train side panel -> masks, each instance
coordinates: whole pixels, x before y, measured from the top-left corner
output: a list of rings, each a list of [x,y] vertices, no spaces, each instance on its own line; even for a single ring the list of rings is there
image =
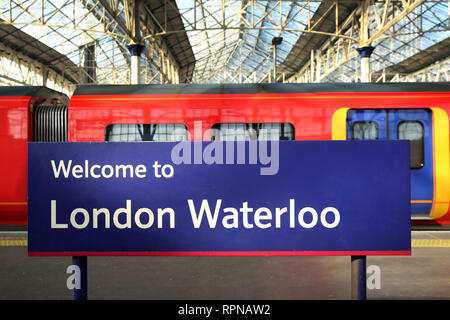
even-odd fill
[[[439,105],[444,110],[448,110],[450,105],[443,105],[443,93],[352,93],[278,94],[243,95],[134,95],[124,96],[112,95],[102,96],[86,95],[74,96],[69,102],[69,141],[104,141],[106,125],[117,123],[185,123],[192,135],[195,122],[202,121],[202,137],[192,137],[196,140],[210,140],[207,132],[215,123],[228,122],[250,123],[261,122],[285,122],[294,123],[296,140],[325,140],[332,139],[332,117],[337,110],[343,108],[375,109],[390,108],[425,108]]]
[[[0,159],[0,225],[27,225],[27,141],[33,141],[33,115],[37,107],[45,103],[49,105],[63,104],[67,104],[68,100],[67,96],[57,92],[41,86],[15,86],[11,87],[0,87],[0,145],[2,149],[2,155]]]
[[[3,150],[0,159],[0,224],[5,225],[22,225],[26,224],[27,187],[27,147],[26,142],[30,140],[31,127],[30,114],[30,106],[35,100],[29,96],[0,96],[0,144]]]

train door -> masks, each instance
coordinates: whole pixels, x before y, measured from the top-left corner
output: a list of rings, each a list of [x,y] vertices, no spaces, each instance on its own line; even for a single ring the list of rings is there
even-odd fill
[[[411,141],[411,212],[413,216],[420,216],[429,215],[432,208],[433,198],[433,151],[432,128],[432,114],[431,110],[425,109],[350,109],[347,114],[347,139],[360,140],[376,139],[381,140],[385,140],[406,139]]]

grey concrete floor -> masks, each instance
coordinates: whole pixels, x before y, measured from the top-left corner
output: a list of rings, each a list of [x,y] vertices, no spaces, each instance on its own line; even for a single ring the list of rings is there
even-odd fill
[[[88,262],[89,299],[96,299],[290,299],[350,299],[350,257],[89,257]],[[367,266],[376,265],[381,269],[381,289],[368,290],[368,299],[450,299],[450,248],[413,248],[411,257],[367,257]],[[70,257],[27,257],[27,247],[4,247],[0,248],[0,299],[72,299],[72,292],[66,288],[66,268],[73,263]],[[450,239],[450,232],[432,232],[418,231],[413,233],[413,239]],[[1,232],[0,236],[26,236],[26,233],[16,234]]]

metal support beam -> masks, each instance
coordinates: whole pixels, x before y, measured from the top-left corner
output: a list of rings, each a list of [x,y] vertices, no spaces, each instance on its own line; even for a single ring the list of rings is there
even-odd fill
[[[43,86],[47,86],[47,81],[49,73],[49,72],[48,68],[43,68],[42,73],[42,84]]]
[[[82,68],[83,72],[82,77],[82,83],[96,83],[97,81],[96,62],[96,53],[95,55],[96,43],[92,43],[82,47],[83,64]]]
[[[277,53],[276,49],[276,45],[274,45],[273,48],[273,78],[275,83],[276,79],[277,73],[276,67]]]
[[[141,70],[140,63],[140,58],[142,51],[144,47],[141,43],[140,16],[143,6],[143,0],[133,0],[132,4],[133,6],[132,13],[133,11],[131,26],[132,24],[131,31],[132,41],[128,48],[130,52],[131,57],[130,62],[130,84],[140,84],[140,74]]]
[[[275,37],[272,39],[273,53],[273,82],[276,82],[277,80],[277,70],[276,66],[277,62],[277,46],[281,44],[283,40],[283,38],[281,37]]]
[[[356,47],[364,47],[385,38],[410,34],[410,30],[394,30],[396,25],[406,17],[413,19],[419,16],[417,8],[428,1],[422,0],[381,1],[373,0],[364,0],[340,25],[336,17],[336,29],[329,32],[321,31],[320,24],[330,16],[339,17],[339,1],[329,1],[329,8],[317,17],[311,7],[312,1],[292,2],[288,16],[284,14],[286,6],[284,1],[266,1],[252,0],[240,2],[224,0],[215,10],[204,0],[194,0],[191,7],[178,8],[174,1],[165,1],[162,8],[150,10],[147,4],[141,0],[69,0],[58,3],[47,0],[40,1],[5,1],[0,16],[0,24],[44,26],[57,30],[61,28],[81,30],[90,33],[101,33],[109,35],[128,43],[145,45],[144,54],[148,62],[148,68],[145,75],[145,83],[156,81],[163,83],[178,83],[180,76],[180,69],[170,47],[165,42],[163,38],[178,33],[202,32],[209,35],[207,39],[209,53],[203,58],[212,66],[224,56],[231,56],[233,44],[229,44],[231,51],[224,51],[214,57],[216,44],[213,38],[214,30],[223,31],[223,43],[228,44],[225,40],[225,32],[229,30],[238,30],[242,33],[252,30],[298,33],[302,32],[327,36],[329,38],[316,52],[310,62],[288,81],[308,82],[312,81],[320,82],[357,55]],[[184,23],[174,28],[170,21],[173,11],[180,12]],[[429,21],[417,20],[415,24],[421,33],[430,32],[424,26],[429,25]],[[215,71],[210,74],[204,72],[197,80],[206,81],[215,76]],[[449,31],[448,23],[438,23],[439,31]],[[292,22],[301,20],[305,22],[292,27]],[[272,73],[270,77],[279,80],[282,76]],[[245,74],[239,75],[245,82]],[[139,69],[138,63],[129,63],[135,65]],[[212,20],[213,24],[204,23]],[[132,74],[137,75],[133,69]]]
[[[0,83],[11,85],[44,85],[55,90],[66,94],[70,96],[75,89],[75,84],[64,77],[64,74],[59,74],[52,69],[18,51],[11,49],[0,42]]]
[[[391,1],[378,2],[374,0],[363,0],[360,4],[348,17],[341,25],[337,26],[336,35],[331,35],[327,41],[319,48],[315,49],[316,53],[311,55],[311,60],[306,63],[297,73],[288,78],[287,82],[320,82],[333,73],[346,63],[357,56],[357,47],[370,47],[372,43],[394,36],[393,27],[421,5],[425,3],[425,0],[404,0],[395,3],[395,11]],[[362,58],[361,61],[365,66],[360,67],[364,72],[364,81],[368,80],[370,65],[366,58]],[[395,36],[406,34],[410,30],[395,30]],[[417,20],[418,32],[425,32],[420,29],[423,24]],[[436,30],[437,31],[444,31],[444,29]],[[415,15],[420,19],[422,17]],[[343,37],[344,34],[347,38]]]
[[[159,21],[147,6],[143,0],[99,0],[95,2],[87,0],[82,0],[84,5],[89,11],[84,14],[76,14],[75,8],[73,11],[73,16],[66,16],[67,19],[73,20],[64,27],[93,32],[104,33],[113,36],[117,42],[143,45],[146,47],[142,51],[142,57],[146,60],[148,67],[146,73],[146,78],[141,80],[147,83],[158,80],[165,83],[169,82],[174,83],[179,82],[179,72],[180,68],[171,50],[162,37],[154,35],[162,28],[167,27],[167,23]],[[99,22],[97,25],[87,28],[81,28],[81,24],[82,20],[87,20],[89,13],[95,17]],[[156,63],[154,57],[155,51],[158,59],[158,53],[164,53],[165,59],[163,64]],[[63,6],[70,6],[76,8],[76,0],[68,0]],[[175,69],[176,77],[171,76],[171,69],[172,65]],[[114,79],[120,81],[125,78],[122,74]],[[50,9],[45,8],[45,11],[52,14],[52,5]],[[134,71],[130,70],[125,73],[132,75]],[[165,2],[164,6],[170,6],[169,2]],[[98,73],[104,73],[103,70],[98,70]],[[111,72],[115,72],[114,65]],[[132,63],[130,57],[130,69]],[[164,67],[165,72],[160,68]],[[129,79],[125,81],[129,83]]]
[[[407,74],[402,74],[400,73],[387,75],[383,72],[376,80],[376,82],[450,82],[450,57],[415,72]]]

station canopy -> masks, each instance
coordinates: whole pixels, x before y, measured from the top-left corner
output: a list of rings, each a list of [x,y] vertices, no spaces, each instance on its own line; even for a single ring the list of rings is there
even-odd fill
[[[344,23],[361,1],[292,1],[154,0],[144,0],[145,5],[160,14],[161,24],[179,23],[177,32],[157,36],[159,40],[165,41],[176,66],[184,72],[179,82],[210,83],[233,83],[281,81],[299,81],[294,75],[311,61],[311,52],[321,51],[325,55],[324,45],[336,28],[335,22]],[[129,43],[123,25],[113,17],[105,18],[105,8],[98,3],[119,3],[118,9],[123,9],[126,1],[110,0],[0,0],[0,35],[14,35],[14,29],[4,30],[8,25],[34,38],[55,52],[52,57],[54,65],[50,64],[59,74],[64,67],[55,65],[67,58],[66,78],[73,83],[83,83],[82,72],[87,60],[86,48],[95,47],[95,61],[89,65],[96,67],[95,83],[129,83],[130,56],[127,47]],[[408,3],[421,2],[413,10],[376,39],[372,44],[375,48],[371,61],[372,71],[376,77],[388,77],[396,73],[410,73],[449,56],[449,1],[411,1],[391,1],[392,7],[386,14],[394,14]],[[359,57],[355,54],[358,43],[354,41],[351,45],[353,53],[344,63],[314,82],[341,82],[358,81]],[[171,83],[175,79],[163,75],[168,70],[157,55],[150,52],[151,42],[146,38],[145,45],[147,53],[141,57],[141,65],[148,70],[143,83]],[[369,25],[378,25],[382,19],[384,1],[370,1],[371,6],[381,13],[369,15]],[[271,73],[274,67],[274,57],[272,39],[279,37],[283,39],[276,47],[276,64],[280,73],[277,79],[271,79]],[[353,27],[349,27],[341,34],[355,37]],[[302,32],[312,25],[317,25],[316,32]],[[47,60],[42,56],[40,61],[49,61],[49,52],[41,49],[41,55],[47,54]],[[168,19],[163,12],[170,12],[175,16]],[[110,28],[108,32],[98,32],[106,27]],[[333,6],[338,7],[338,11],[328,10]],[[123,13],[116,18],[125,20]]]
[[[9,35],[7,46],[23,42],[21,47],[12,49],[22,52],[27,53],[32,43],[26,42],[26,38],[33,37],[41,44],[33,43],[36,48],[35,54],[30,56],[36,61],[43,63],[73,84],[83,83],[83,71],[81,67],[86,59],[84,48],[95,45],[95,65],[97,72],[95,82],[102,83],[114,83],[111,75],[114,70],[120,72],[128,69],[129,61],[129,54],[126,48],[126,41],[122,38],[94,31],[102,27],[102,23],[98,18],[98,7],[92,9],[92,4],[90,0],[75,1],[59,0],[47,0],[43,1],[29,0],[13,0],[9,1],[0,0],[0,20],[13,20],[21,22],[16,24],[0,24],[0,31],[3,44]],[[111,20],[111,29],[119,33],[123,32],[117,24]],[[47,83],[48,86],[62,91],[66,91],[55,83]],[[79,16],[78,22],[73,20],[73,15]],[[36,74],[37,79],[42,75]]]

